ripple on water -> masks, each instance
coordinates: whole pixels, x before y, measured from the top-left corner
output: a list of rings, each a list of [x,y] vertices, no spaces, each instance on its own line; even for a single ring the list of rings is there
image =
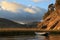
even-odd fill
[[[60,35],[49,35],[49,37],[42,36],[38,35],[33,36],[31,35],[21,35],[19,36],[14,36],[4,37],[0,37],[0,40],[60,40]]]

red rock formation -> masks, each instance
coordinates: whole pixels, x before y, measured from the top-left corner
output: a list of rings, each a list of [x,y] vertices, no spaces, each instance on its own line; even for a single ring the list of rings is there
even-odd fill
[[[55,10],[51,12],[47,12],[49,13],[49,16],[46,17],[43,22],[39,23],[38,26],[39,27],[41,28],[39,29],[51,30],[60,30],[60,0],[56,0],[55,7],[54,5],[55,9]]]
[[[48,7],[48,12],[44,14],[46,15],[43,16],[43,20],[44,19],[50,15],[54,10],[55,6],[54,8],[54,4],[50,4]]]

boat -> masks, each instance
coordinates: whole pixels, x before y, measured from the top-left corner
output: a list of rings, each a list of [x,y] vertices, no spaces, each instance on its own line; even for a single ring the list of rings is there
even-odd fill
[[[49,35],[49,32],[35,32],[36,35],[47,36]]]

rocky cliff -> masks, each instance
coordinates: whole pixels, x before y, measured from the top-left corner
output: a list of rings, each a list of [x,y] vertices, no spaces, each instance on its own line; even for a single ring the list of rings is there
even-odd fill
[[[56,3],[54,5],[53,11],[49,10],[44,17],[45,17],[43,20],[44,20],[43,22],[40,23],[38,23],[38,27],[40,27],[40,29],[45,29],[45,30],[60,30],[60,0],[56,0]],[[50,9],[52,8],[52,5]],[[48,15],[47,17],[46,15]],[[50,12],[49,12],[50,11]],[[45,16],[46,16],[46,17]]]

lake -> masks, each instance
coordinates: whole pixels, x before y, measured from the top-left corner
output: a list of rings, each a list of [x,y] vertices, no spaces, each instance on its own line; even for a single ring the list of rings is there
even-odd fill
[[[32,36],[34,35],[20,35],[18,36],[10,36],[6,37],[8,36],[4,37],[0,37],[0,40],[60,40],[60,35],[49,35],[49,37],[48,37],[37,35]]]

